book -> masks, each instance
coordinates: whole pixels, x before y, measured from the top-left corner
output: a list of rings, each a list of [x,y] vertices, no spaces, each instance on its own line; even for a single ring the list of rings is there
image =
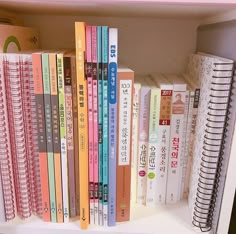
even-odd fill
[[[133,95],[134,73],[131,69],[123,68],[118,68],[117,94],[117,132],[117,163],[116,192],[116,221],[119,222],[130,221],[130,201],[131,195],[130,191],[131,185],[131,161],[132,143],[131,145],[132,137],[132,123]]]
[[[87,229],[89,222],[89,202],[88,171],[88,124],[87,120],[88,116],[87,111],[87,84],[86,77],[84,73],[84,65],[85,57],[84,59],[85,49],[85,22],[75,22],[75,30],[76,52],[76,57],[77,79],[77,90],[78,110],[79,114],[78,123],[79,132],[78,137],[80,154],[79,159],[79,167],[80,189],[80,225],[81,229]]]
[[[194,75],[195,80],[199,82],[201,92],[199,102],[198,116],[196,126],[196,133],[193,154],[193,161],[190,188],[189,199],[188,198],[191,214],[192,212],[192,223],[198,230],[205,231],[209,231],[213,228],[213,222],[216,217],[214,208],[216,205],[217,196],[219,195],[218,190],[219,182],[221,179],[221,172],[222,162],[226,156],[224,155],[225,137],[225,132],[227,128],[227,122],[230,96],[233,71],[233,61],[231,60],[205,54],[195,54],[190,57],[193,68],[196,72]]]
[[[93,179],[94,185],[94,224],[98,225],[99,221],[98,220],[98,199],[99,187],[98,182],[99,182],[98,178],[99,168],[99,159],[98,152],[99,154],[98,143],[98,110],[98,78],[97,47],[97,28],[96,26],[92,26],[92,31],[91,35],[92,39],[92,50],[91,48],[92,54],[92,79],[93,99],[93,147],[93,155],[94,161],[93,165],[94,175]]]
[[[108,135],[109,153],[109,168],[108,173],[109,171],[108,188],[108,225],[113,227],[116,223],[116,175],[117,177],[116,169],[117,161],[116,163],[117,139],[116,133],[117,125],[117,78],[118,46],[118,28],[109,28],[109,50],[108,79],[108,93],[109,111],[108,109],[109,115],[109,128],[108,132],[109,136]],[[130,88],[132,92],[132,85]],[[129,151],[126,152],[130,153]]]
[[[49,70],[50,78],[50,92],[51,102],[52,124],[52,134],[53,146],[54,166],[55,182],[56,204],[57,223],[62,223],[63,221],[63,208],[62,189],[62,185],[61,164],[61,147],[59,123],[59,106],[58,89],[57,72],[57,68],[56,53],[50,52],[49,55],[49,66],[50,72]]]
[[[171,108],[171,120],[170,125],[169,154],[167,184],[166,203],[176,203],[179,199],[179,181],[180,171],[182,170],[180,162],[182,156],[181,151],[182,145],[184,141],[183,137],[184,125],[185,100],[186,88],[186,84],[182,81],[178,79],[178,76],[174,75],[167,75],[165,76],[173,85],[172,103]]]
[[[73,124],[72,93],[72,74],[71,61],[71,57],[69,54],[65,54],[63,58],[64,74],[64,82],[65,94],[66,124],[66,131],[67,149],[68,167],[69,195],[69,211],[70,217],[75,217],[76,215],[76,205],[75,184],[75,168],[74,141],[73,128],[74,128]]]
[[[8,25],[0,24],[0,29],[1,33],[0,38],[0,52],[9,53],[14,53],[19,51],[23,51],[37,49],[39,48],[39,31],[35,28],[27,27],[12,25]]]
[[[14,185],[13,168],[13,164],[11,156],[11,147],[9,125],[8,119],[6,89],[5,82],[5,78],[4,74],[6,59],[4,54],[0,54],[0,113],[1,111],[0,120],[0,145],[1,149],[0,154],[0,159],[1,164],[0,171],[2,194],[3,200],[3,204],[2,209],[4,209],[4,213],[2,213],[2,217],[7,221],[13,220],[16,215],[16,198]]]
[[[55,182],[54,161],[53,147],[52,138],[52,121],[51,102],[50,85],[50,81],[49,60],[49,55],[48,53],[44,53],[40,56],[42,56],[42,70],[43,82],[44,104],[45,121],[46,137],[47,156],[48,164],[48,170],[49,186],[50,206],[51,218],[51,222],[57,222],[56,209],[56,203]]]
[[[103,174],[103,187],[102,191],[103,195],[103,225],[106,226],[108,225],[108,196],[109,198],[108,191],[108,164],[109,166],[108,157],[109,152],[108,137],[109,122],[108,119],[109,115],[108,106],[108,27],[106,26],[102,26],[102,73],[103,95],[103,160],[102,164],[103,166],[102,170]]]

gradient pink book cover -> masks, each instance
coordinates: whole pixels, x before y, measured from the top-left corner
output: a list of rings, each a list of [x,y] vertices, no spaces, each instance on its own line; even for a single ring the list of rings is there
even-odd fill
[[[94,157],[93,153],[94,143],[93,136],[94,138],[93,125],[93,88],[92,67],[92,27],[90,26],[86,26],[86,72],[87,78],[88,98],[88,133],[89,153],[89,181],[90,211],[90,224],[94,224],[95,219],[94,218],[94,167],[93,169],[94,163]]]

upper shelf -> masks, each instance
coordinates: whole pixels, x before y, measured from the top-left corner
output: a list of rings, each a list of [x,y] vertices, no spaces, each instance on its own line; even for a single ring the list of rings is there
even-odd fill
[[[202,20],[206,18],[213,17],[217,15],[225,14],[225,12],[235,9],[236,11],[236,0],[125,0],[72,0],[50,0],[52,1],[44,0],[0,0],[0,8],[6,10],[13,12],[27,14],[51,14],[80,15],[103,16],[143,16],[147,17],[176,18],[185,18],[198,19]]]

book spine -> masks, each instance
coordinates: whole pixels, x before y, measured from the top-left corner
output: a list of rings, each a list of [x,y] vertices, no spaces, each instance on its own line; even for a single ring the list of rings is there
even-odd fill
[[[118,91],[118,104],[117,139],[117,175],[116,192],[117,196],[116,205],[116,221],[119,222],[130,221],[130,205],[131,171],[131,156],[132,146],[131,142],[132,138],[132,117],[133,95],[134,72],[118,72],[118,85],[117,83]]]
[[[138,152],[138,134],[139,118],[139,114],[140,102],[139,104],[140,96],[140,92],[141,86],[140,84],[136,84],[134,82],[133,106],[133,112],[132,116],[133,120],[132,121],[133,125],[132,132],[132,147],[131,166],[131,203],[135,204],[137,201],[137,164],[138,156],[137,158]]]
[[[99,168],[98,147],[98,85],[97,64],[97,28],[96,26],[92,26],[92,75],[93,81],[92,85],[93,89],[93,136],[94,147],[93,149],[94,167],[94,179],[93,177],[94,185],[94,215],[95,219],[94,223],[98,226],[98,178]]]
[[[108,134],[109,124],[108,119],[109,115],[108,108],[108,27],[106,26],[102,26],[102,65],[103,97],[103,190],[102,188],[103,196],[103,225],[106,226],[108,225],[108,154],[109,150],[108,139]]]
[[[49,222],[51,219],[50,214],[50,210],[49,187],[49,182],[48,167],[47,154],[46,135],[46,131],[44,123],[45,123],[44,103],[43,90],[42,65],[41,62],[41,54],[36,53],[32,55],[33,73],[34,81],[34,90],[36,103],[37,117],[38,142],[39,154],[40,171],[41,185],[42,200],[43,216],[43,220]]]
[[[108,169],[109,173],[108,194],[109,194],[108,199],[108,225],[113,227],[116,223],[116,153],[117,141],[116,137],[117,133],[116,134],[117,124],[117,75],[118,41],[118,30],[115,28],[109,28],[109,54],[108,77],[108,85],[109,119],[109,165]]]
[[[69,196],[68,191],[69,193],[68,178],[68,166],[67,149],[66,128],[66,119],[65,100],[65,96],[64,77],[63,56],[63,54],[57,54],[57,68],[58,88],[59,110],[60,135],[61,147],[61,162],[62,184],[63,206],[63,218],[65,223],[69,222]]]
[[[179,180],[178,185],[179,187],[178,192],[178,196],[177,200],[181,200],[183,198],[182,187],[182,182],[184,174],[185,155],[186,135],[187,137],[187,126],[189,106],[190,93],[188,89],[185,94],[185,103],[184,112],[183,127],[182,138],[181,155],[180,161]]]
[[[86,78],[84,72],[84,65],[85,57],[84,59],[85,49],[85,22],[76,22],[75,25],[76,56],[77,78],[77,90],[78,110],[79,116],[78,120],[79,134],[79,147],[80,153],[79,158],[79,162],[80,194],[80,225],[81,229],[87,229],[89,222],[89,203],[88,198],[89,200],[88,173],[88,124],[87,120],[88,116],[87,111],[87,83]]]
[[[139,126],[139,135],[138,162],[138,169],[137,190],[137,203],[140,204],[145,204],[146,198],[146,165],[148,150],[148,138],[149,124],[150,102],[150,88],[148,87],[141,87],[140,96],[140,105]]]
[[[57,221],[56,212],[56,202],[55,185],[54,164],[53,146],[52,141],[52,129],[51,108],[51,103],[50,98],[51,100],[50,90],[49,69],[49,60],[48,55],[49,54],[46,53],[42,54],[42,69],[43,79],[44,99],[45,123],[46,131],[47,152],[48,162],[48,167],[49,185],[50,205],[51,216],[51,220],[52,222],[56,222]]]
[[[66,119],[66,131],[67,151],[68,165],[69,187],[69,199],[70,217],[75,217],[76,215],[75,193],[75,170],[74,149],[73,128],[73,121],[72,100],[72,87],[71,66],[71,61],[70,57],[64,57],[64,77],[65,97]]]
[[[0,114],[1,112],[0,119],[0,172],[2,191],[3,200],[3,204],[2,209],[4,208],[4,213],[1,213],[4,219],[4,216],[7,222],[15,218],[16,214],[16,208],[15,199],[16,201],[14,185],[13,170],[12,159],[11,161],[10,133],[7,110],[7,99],[6,95],[5,76],[6,71],[5,65],[6,62],[3,53],[0,56]]]
[[[62,187],[61,162],[61,148],[59,123],[59,107],[58,100],[59,102],[58,95],[57,73],[56,56],[56,54],[50,53],[49,56],[50,78],[50,84],[51,102],[52,124],[52,135],[53,143],[54,165],[55,181],[56,203],[57,222],[62,224],[63,220],[63,208]]]
[[[176,203],[178,199],[178,195],[179,183],[178,185],[180,171],[180,167],[181,149],[183,143],[182,134],[183,136],[184,120],[185,97],[186,88],[186,84],[174,84],[173,90],[172,103],[171,121],[170,144],[169,158],[168,167],[168,177],[167,186],[166,203]],[[178,99],[180,96],[181,100],[179,102]]]
[[[98,66],[98,130],[99,158],[99,209],[98,213],[99,225],[103,225],[103,198],[102,194],[103,182],[103,90],[102,69],[102,27],[98,25],[97,30],[97,46],[98,52],[97,50]]]
[[[160,130],[159,128],[160,106],[160,89],[156,88],[152,88],[151,90],[150,99],[150,105],[149,126],[149,140],[148,145],[147,166],[147,178],[146,199],[146,206],[155,207],[156,203],[156,197],[157,189],[156,191],[157,183],[157,177],[159,177],[159,173],[157,173],[157,168],[158,158],[159,154],[158,149],[160,138],[158,138],[158,134]]]
[[[169,86],[161,86],[161,99],[160,108],[159,129],[158,136],[160,140],[160,143],[158,148],[159,156],[158,154],[157,171],[157,175],[160,174],[157,178],[156,197],[156,205],[163,204],[165,204],[166,198],[167,175],[168,164],[169,146],[170,133],[171,113],[171,104],[172,100],[173,86],[171,85],[167,85]]]
[[[95,220],[94,211],[94,157],[93,153],[94,145],[93,137],[94,133],[93,124],[93,88],[92,67],[92,27],[90,26],[86,26],[86,69],[87,83],[88,103],[88,129],[89,159],[89,187],[90,197],[89,195],[90,201],[90,224],[94,224]]]
[[[76,212],[76,216],[79,216],[80,214],[80,200],[79,181],[79,156],[78,137],[78,108],[77,91],[77,87],[76,68],[76,59],[73,55],[71,58],[71,67],[72,87],[72,95],[73,115],[73,130],[74,150],[75,170],[75,200]]]

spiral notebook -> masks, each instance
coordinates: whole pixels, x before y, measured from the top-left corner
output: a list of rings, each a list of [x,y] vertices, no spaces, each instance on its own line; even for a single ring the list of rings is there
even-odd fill
[[[216,210],[215,210],[217,198],[222,195],[218,192],[219,183],[222,179],[221,171],[222,163],[226,157],[224,153],[225,149],[225,140],[229,117],[231,86],[232,88],[233,62],[234,61],[214,56],[200,53],[190,56],[189,65],[189,70],[200,85],[200,98],[199,102],[198,115],[193,153],[193,163],[190,183],[189,204],[192,215],[192,224],[203,232],[208,231],[215,228],[213,224],[214,222]]]

